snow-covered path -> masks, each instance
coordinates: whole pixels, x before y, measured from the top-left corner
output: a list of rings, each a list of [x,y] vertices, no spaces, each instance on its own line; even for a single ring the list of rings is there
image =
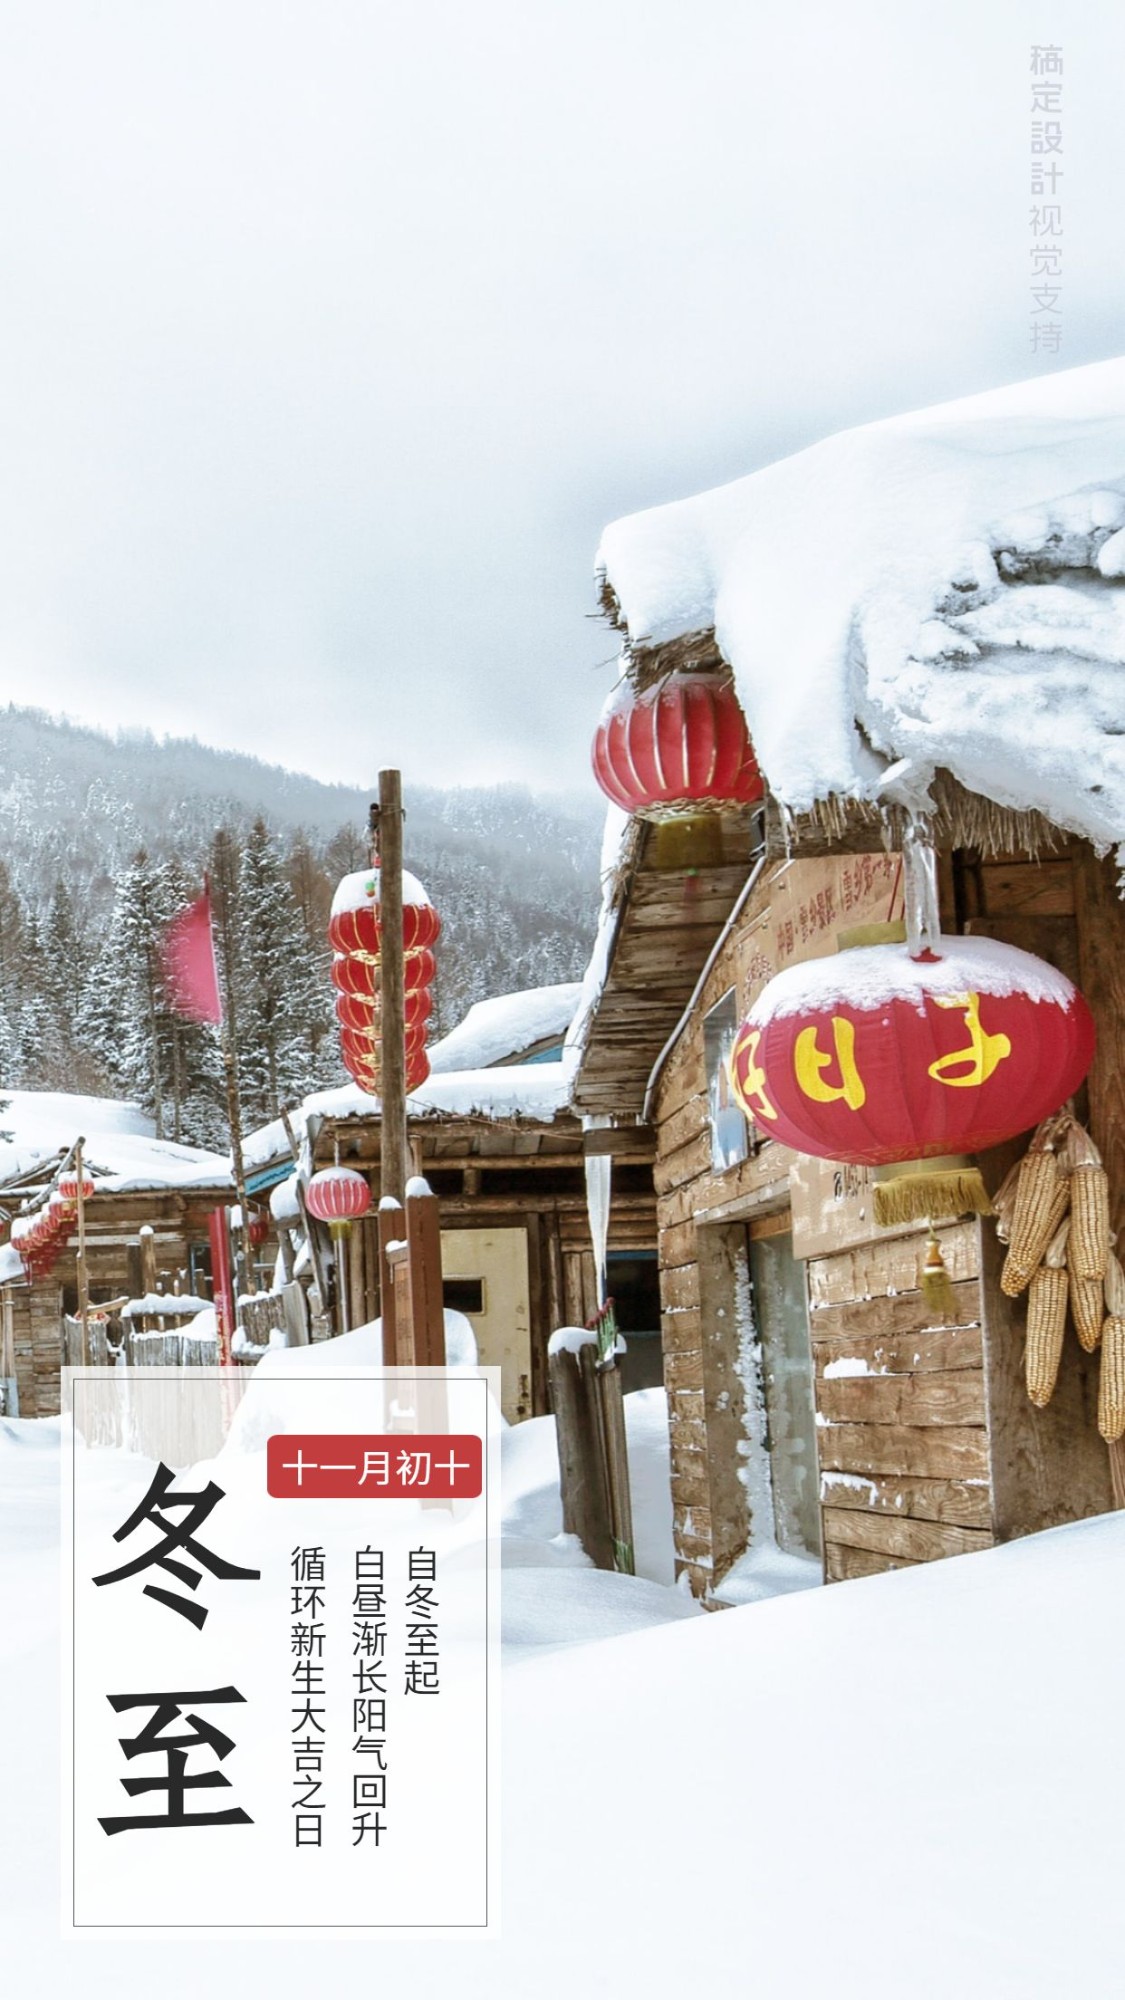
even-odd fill
[[[504,1941],[492,1944],[61,1942],[57,1930],[54,1453],[39,1449],[0,1453],[0,1603],[6,1803],[0,1888],[4,1989],[12,1994],[111,1996],[158,1991],[164,2000],[233,1999],[253,1986],[287,2000],[373,1978],[389,2000],[424,2000],[454,1990],[466,2000],[573,2000],[573,1995],[864,1995],[866,2000],[966,2000],[1120,1992],[1125,1941],[1120,1803],[1125,1757],[1117,1694],[1125,1619],[1125,1517],[1106,1517],[983,1554],[535,1656],[505,1674]]]

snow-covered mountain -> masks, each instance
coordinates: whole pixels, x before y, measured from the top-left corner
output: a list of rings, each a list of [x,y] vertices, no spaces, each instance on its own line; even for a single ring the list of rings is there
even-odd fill
[[[159,938],[172,910],[197,892],[219,828],[227,830],[240,907],[235,924],[241,1064],[248,1115],[272,1116],[280,1099],[343,1080],[332,1022],[327,921],[333,888],[341,874],[367,865],[367,794],[188,741],[159,741],[139,731],[109,736],[35,709],[0,708],[0,1086],[91,1091],[134,1097],[155,1114],[175,1083],[175,1128],[188,1138],[211,1144],[222,1121],[222,1088],[204,1039],[171,1041],[156,985]],[[445,792],[413,786],[406,775],[406,853],[442,916],[433,1036],[449,1031],[472,1004],[492,995],[574,980],[586,964],[597,904],[600,807],[594,800],[543,800],[519,786]],[[179,1086],[199,1083],[194,1105]]]

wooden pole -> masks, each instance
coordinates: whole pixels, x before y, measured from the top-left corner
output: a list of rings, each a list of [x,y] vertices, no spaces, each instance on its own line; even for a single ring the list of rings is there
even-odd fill
[[[601,1441],[593,1346],[585,1346],[577,1352],[563,1350],[550,1355],[549,1370],[552,1402],[555,1416],[564,1532],[576,1535],[596,1567],[606,1570],[615,1569],[614,1542]]]
[[[399,1358],[396,1325],[396,1301],[393,1274],[386,1248],[390,1242],[405,1240],[405,1217],[402,1205],[392,1197],[386,1197],[381,1201],[377,1216],[379,1244],[380,1311],[382,1327],[382,1355],[384,1366],[391,1367],[399,1364]]]
[[[1099,859],[1085,843],[1074,852],[1074,873],[1081,987],[1095,1019],[1098,1043],[1087,1081],[1090,1132],[1100,1151],[1109,1179],[1112,1229],[1116,1232],[1118,1255],[1125,1240],[1125,905],[1117,889],[1117,868],[1111,856]],[[1125,1439],[1108,1446],[1114,1498],[1118,1508],[1125,1507]]]
[[[419,1366],[444,1368],[446,1361],[445,1348],[439,1201],[424,1183],[425,1192],[412,1193],[406,1201],[406,1235],[410,1268],[415,1363]]]
[[[86,1244],[85,1202],[83,1185],[84,1177],[84,1139],[78,1138],[74,1153],[77,1194],[77,1272],[82,1361],[84,1368],[90,1364],[89,1343],[89,1283]]]
[[[406,1091],[405,1086],[405,1011],[402,876],[403,854],[403,820],[400,772],[384,769],[379,776],[378,838],[380,869],[380,962],[382,1015],[381,1104],[381,1195],[404,1203],[407,1177]]]
[[[219,955],[222,971],[223,1017],[220,1032],[231,1146],[233,1173],[240,1215],[240,1228],[236,1231],[235,1290],[238,1294],[245,1288],[248,1238],[248,1217],[242,1139],[241,1111],[237,1061],[237,1028],[234,965],[235,879],[230,837],[225,829],[219,829],[214,840],[215,877],[219,893]]]

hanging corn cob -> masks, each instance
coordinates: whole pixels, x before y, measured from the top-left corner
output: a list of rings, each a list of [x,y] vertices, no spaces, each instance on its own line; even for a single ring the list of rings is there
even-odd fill
[[[1049,1403],[1056,1384],[1065,1331],[1068,1290],[1066,1251],[1070,1223],[1064,1220],[1054,1235],[1039,1266],[1030,1280],[1025,1358],[1027,1395],[1036,1407],[1043,1408]]]
[[[1058,1230],[1069,1201],[1069,1179],[1060,1169],[1057,1149],[1071,1121],[1066,1117],[1044,1120],[1020,1166],[1014,1203],[1011,1212],[1009,1246],[1000,1281],[1004,1293],[1013,1298],[1025,1290]]]
[[[1108,1180],[1097,1147],[1081,1125],[1074,1121],[1067,1136],[1066,1151],[1070,1171],[1071,1231],[1068,1254],[1071,1269],[1081,1280],[1104,1279],[1110,1244],[1110,1221]]]
[[[1103,1325],[1098,1400],[1098,1430],[1107,1443],[1114,1443],[1125,1435],[1125,1273],[1118,1258],[1111,1252],[1108,1256],[1105,1283],[1106,1318]]]
[[[1068,1268],[1070,1312],[1080,1344],[1088,1354],[1095,1351],[1101,1339],[1105,1312],[1104,1285],[1102,1280],[1078,1277],[1070,1263],[1070,1246],[1073,1242],[1073,1217],[1071,1234],[1068,1240]]]
[[[999,1189],[992,1199],[993,1212],[996,1218],[996,1232],[998,1240],[1005,1245],[1009,1243],[1012,1218],[1022,1160],[1018,1160],[1013,1163]]]

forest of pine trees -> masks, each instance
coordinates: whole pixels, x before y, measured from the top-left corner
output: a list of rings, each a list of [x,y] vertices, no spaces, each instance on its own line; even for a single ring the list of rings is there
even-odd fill
[[[37,710],[0,707],[0,1058],[0,1088],[57,1089],[134,1098],[152,1115],[163,1138],[227,1148],[225,1080],[215,1033],[172,1016],[158,978],[160,940],[172,915],[199,894],[205,872],[215,878],[234,987],[240,1087],[247,1131],[310,1090],[346,1081],[337,1050],[326,931],[331,897],[340,875],[367,864],[367,795],[200,745],[130,734],[116,739]],[[515,786],[441,792],[406,786],[406,862],[423,881],[442,917],[432,1038],[450,1030],[477,999],[580,976],[587,961],[597,909],[600,806],[542,800]]]
[[[340,874],[367,863],[365,843],[347,828],[325,842],[298,831],[278,835],[259,816],[244,830],[223,827],[191,868],[178,858],[157,858],[142,848],[116,873],[96,912],[60,876],[44,909],[22,900],[0,855],[0,1088],[75,1091],[135,1099],[154,1120],[160,1138],[226,1150],[228,1131],[224,1074],[217,1031],[184,1021],[170,1010],[161,980],[161,943],[172,917],[199,893],[205,869],[212,876],[219,962],[230,971],[244,1130],[266,1121],[311,1090],[348,1081],[338,1055],[326,931],[332,893]],[[443,917],[433,1037],[452,1026],[474,1000],[486,994],[576,976],[585,954],[551,932],[536,938],[500,894],[486,869],[469,869],[432,865],[425,879]]]

